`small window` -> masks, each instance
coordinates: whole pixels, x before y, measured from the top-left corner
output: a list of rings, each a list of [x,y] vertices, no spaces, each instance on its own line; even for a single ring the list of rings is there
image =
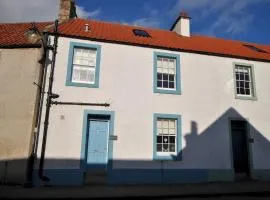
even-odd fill
[[[236,96],[239,97],[254,97],[254,86],[252,74],[252,68],[249,66],[239,65],[235,65],[235,78]]]
[[[78,83],[82,83],[93,84],[95,81],[96,60],[96,50],[76,47],[75,49],[74,47],[73,59],[72,82]]]
[[[175,157],[179,157],[179,150],[181,145],[179,136],[180,134],[180,116],[178,115],[155,114],[154,116],[155,120],[155,125],[154,123],[155,128],[154,130],[155,146],[154,157],[157,159],[174,159]]]
[[[175,58],[171,58],[161,57],[159,56],[157,60],[157,88],[161,89],[172,90],[176,90],[176,60]]]
[[[157,122],[157,145],[157,155],[167,155],[168,153],[171,154],[176,155],[176,145],[177,147],[176,140],[176,135],[177,131],[176,120],[174,119],[158,119]]]
[[[83,43],[78,43],[72,42],[70,43],[69,56],[68,67],[67,72],[66,85],[68,86],[91,87],[95,87],[95,88],[99,87],[99,83],[100,55],[101,47],[98,45],[87,44]]]
[[[133,29],[133,34],[134,32],[135,36],[149,37],[151,36],[148,34],[149,33],[143,30],[137,29]]]
[[[244,46],[254,51],[262,53],[268,53],[266,51],[252,45],[245,44],[242,46]]]
[[[173,54],[156,53],[154,54],[155,58],[154,63],[155,61],[154,68],[155,73],[154,76],[155,79],[154,84],[154,92],[157,93],[176,94],[180,94],[179,67],[179,55]]]

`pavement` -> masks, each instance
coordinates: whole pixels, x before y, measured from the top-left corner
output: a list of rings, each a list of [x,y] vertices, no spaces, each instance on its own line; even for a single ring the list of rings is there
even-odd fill
[[[270,200],[270,182],[256,181],[247,181],[245,182],[234,182],[212,183],[183,184],[173,185],[159,185],[137,186],[112,186],[90,185],[79,187],[50,187],[28,188],[24,188],[21,186],[0,186],[0,198],[111,198],[136,198],[140,197],[165,198],[178,198],[180,197],[185,199],[196,198],[202,198],[227,197],[231,196],[236,197],[244,197],[248,196],[259,197],[268,197]]]

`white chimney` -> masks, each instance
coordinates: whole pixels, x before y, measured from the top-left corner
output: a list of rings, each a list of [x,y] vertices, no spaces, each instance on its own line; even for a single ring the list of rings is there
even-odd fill
[[[189,16],[186,12],[181,12],[179,16],[176,20],[174,24],[173,25],[170,30],[173,31],[174,31],[178,34],[182,36],[189,37],[190,37],[190,20],[191,18]]]

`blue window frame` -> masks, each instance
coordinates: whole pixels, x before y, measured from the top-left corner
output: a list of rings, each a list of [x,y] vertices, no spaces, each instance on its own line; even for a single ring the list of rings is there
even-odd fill
[[[181,130],[181,117],[180,115],[170,114],[163,114],[155,113],[153,117],[153,159],[156,160],[181,160],[182,158],[181,152],[182,146],[181,139],[182,141]]]
[[[177,54],[154,52],[154,63],[153,78],[154,82],[153,83],[153,89],[154,93],[173,94],[181,95],[181,91],[180,70],[180,56]]]
[[[67,73],[66,80],[66,86],[89,87],[94,88],[98,88],[99,86],[100,59],[101,50],[101,46],[99,45],[87,44],[84,43],[70,42]]]

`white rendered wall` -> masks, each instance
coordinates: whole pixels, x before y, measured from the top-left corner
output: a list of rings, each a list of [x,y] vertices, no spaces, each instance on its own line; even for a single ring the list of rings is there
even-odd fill
[[[60,95],[59,101],[66,101],[100,103],[110,103],[110,108],[83,106],[52,106],[51,110],[46,151],[46,159],[69,159],[80,160],[83,118],[84,109],[109,110],[115,111],[114,134],[118,136],[118,140],[114,141],[113,150],[114,168],[159,168],[162,164],[158,161],[151,162],[153,158],[153,113],[178,114],[182,115],[182,161],[176,162],[165,162],[164,168],[203,169],[231,169],[231,155],[229,131],[229,118],[242,116],[248,120],[257,130],[252,129],[250,134],[254,137],[254,144],[251,144],[254,169],[270,169],[269,152],[270,128],[269,124],[270,114],[269,110],[270,106],[270,81],[269,77],[270,71],[270,64],[259,62],[203,55],[187,53],[180,53],[181,95],[161,94],[153,93],[153,52],[156,51],[176,54],[177,52],[130,46],[66,38],[59,38],[59,42],[53,88],[53,92]],[[70,41],[101,45],[100,77],[99,88],[90,88],[65,86],[67,70],[69,45]],[[233,62],[239,62],[254,65],[254,71],[258,101],[235,99],[234,94],[233,69]],[[57,164],[45,162],[45,168],[79,168],[79,161],[72,164],[65,163]],[[196,122],[198,135],[189,136],[192,121]],[[38,156],[40,154],[43,125],[41,130]]]

